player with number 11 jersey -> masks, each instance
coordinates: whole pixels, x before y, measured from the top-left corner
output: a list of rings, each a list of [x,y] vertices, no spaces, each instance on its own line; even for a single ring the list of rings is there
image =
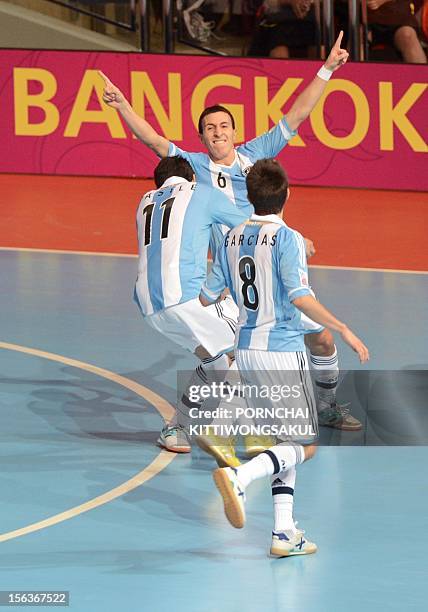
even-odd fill
[[[139,266],[136,287],[136,297],[144,316],[149,316],[162,310],[197,298],[206,276],[207,266],[207,253],[211,227],[216,222],[232,227],[247,218],[244,213],[233,206],[226,196],[211,188],[174,176],[167,179],[160,189],[148,192],[142,199],[137,212],[137,221],[139,245]]]

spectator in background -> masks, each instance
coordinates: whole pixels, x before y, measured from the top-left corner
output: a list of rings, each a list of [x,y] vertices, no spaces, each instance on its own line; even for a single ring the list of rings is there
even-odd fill
[[[416,18],[415,13],[422,6],[422,0],[415,0],[412,3],[407,0],[367,0],[369,30],[372,37],[371,45],[386,44],[394,47],[401,55],[404,62],[415,63],[427,63],[427,57],[421,45],[419,38],[419,26]]]
[[[424,0],[421,8],[418,14],[418,17],[420,22],[422,33],[422,39],[424,43],[428,43],[428,0]]]
[[[264,0],[258,11],[258,20],[256,32],[247,55],[256,56],[268,56],[274,58],[305,57],[311,56],[315,57],[314,51],[319,39],[319,33],[312,0]]]

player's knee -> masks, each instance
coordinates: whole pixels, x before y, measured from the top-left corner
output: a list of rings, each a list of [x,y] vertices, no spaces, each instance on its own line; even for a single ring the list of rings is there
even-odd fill
[[[311,354],[319,356],[329,356],[333,354],[335,349],[334,339],[332,333],[328,329],[324,329],[324,330],[318,333],[314,334],[306,334],[305,339],[306,344],[310,350]]]
[[[309,445],[304,447],[304,449],[305,461],[306,461],[312,458],[315,454],[317,450],[317,447],[314,443],[313,445]]]

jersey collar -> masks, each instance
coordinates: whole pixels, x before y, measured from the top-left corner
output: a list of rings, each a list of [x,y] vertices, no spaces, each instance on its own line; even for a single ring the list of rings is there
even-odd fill
[[[165,187],[185,182],[190,182],[185,179],[186,178],[176,176],[172,176],[165,180],[165,181],[159,189],[165,188]]]
[[[274,223],[285,226],[286,225],[282,218],[275,214],[263,215],[258,215],[254,213],[251,216],[250,221],[262,221],[267,222]]]
[[[238,158],[238,154],[236,148],[234,148],[234,159],[232,163],[228,165],[229,164],[223,164],[215,161],[210,158],[212,164],[213,164],[216,166],[224,168],[232,168],[235,164],[236,163]]]

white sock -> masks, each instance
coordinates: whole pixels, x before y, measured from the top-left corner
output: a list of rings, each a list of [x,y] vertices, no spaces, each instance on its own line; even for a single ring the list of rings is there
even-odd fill
[[[235,360],[233,360],[231,364],[225,370],[227,371],[225,375],[224,382],[228,384],[230,393],[234,388],[235,390],[234,395],[221,400],[218,406],[219,414],[225,413],[233,415],[231,417],[225,418],[220,417],[213,419],[211,424],[214,426],[220,426],[223,435],[226,435],[225,426],[232,426],[236,421],[237,408],[245,409],[247,406],[245,399],[239,392],[241,380],[240,375]],[[241,416],[238,421],[241,425]]]
[[[317,390],[317,396],[318,400],[317,405],[319,411],[329,407],[336,402],[336,395],[339,373],[339,369],[337,351],[336,346],[333,355],[325,357],[326,356],[317,356],[310,354],[310,363],[315,375],[315,382]]]
[[[277,445],[261,453],[256,457],[237,468],[237,475],[240,482],[245,489],[253,480],[274,474],[278,474],[304,461],[304,448],[300,445]]]
[[[296,468],[293,466],[287,470],[271,477],[272,496],[274,509],[274,531],[291,531],[295,533],[296,529],[293,517],[294,492],[296,476]]]

